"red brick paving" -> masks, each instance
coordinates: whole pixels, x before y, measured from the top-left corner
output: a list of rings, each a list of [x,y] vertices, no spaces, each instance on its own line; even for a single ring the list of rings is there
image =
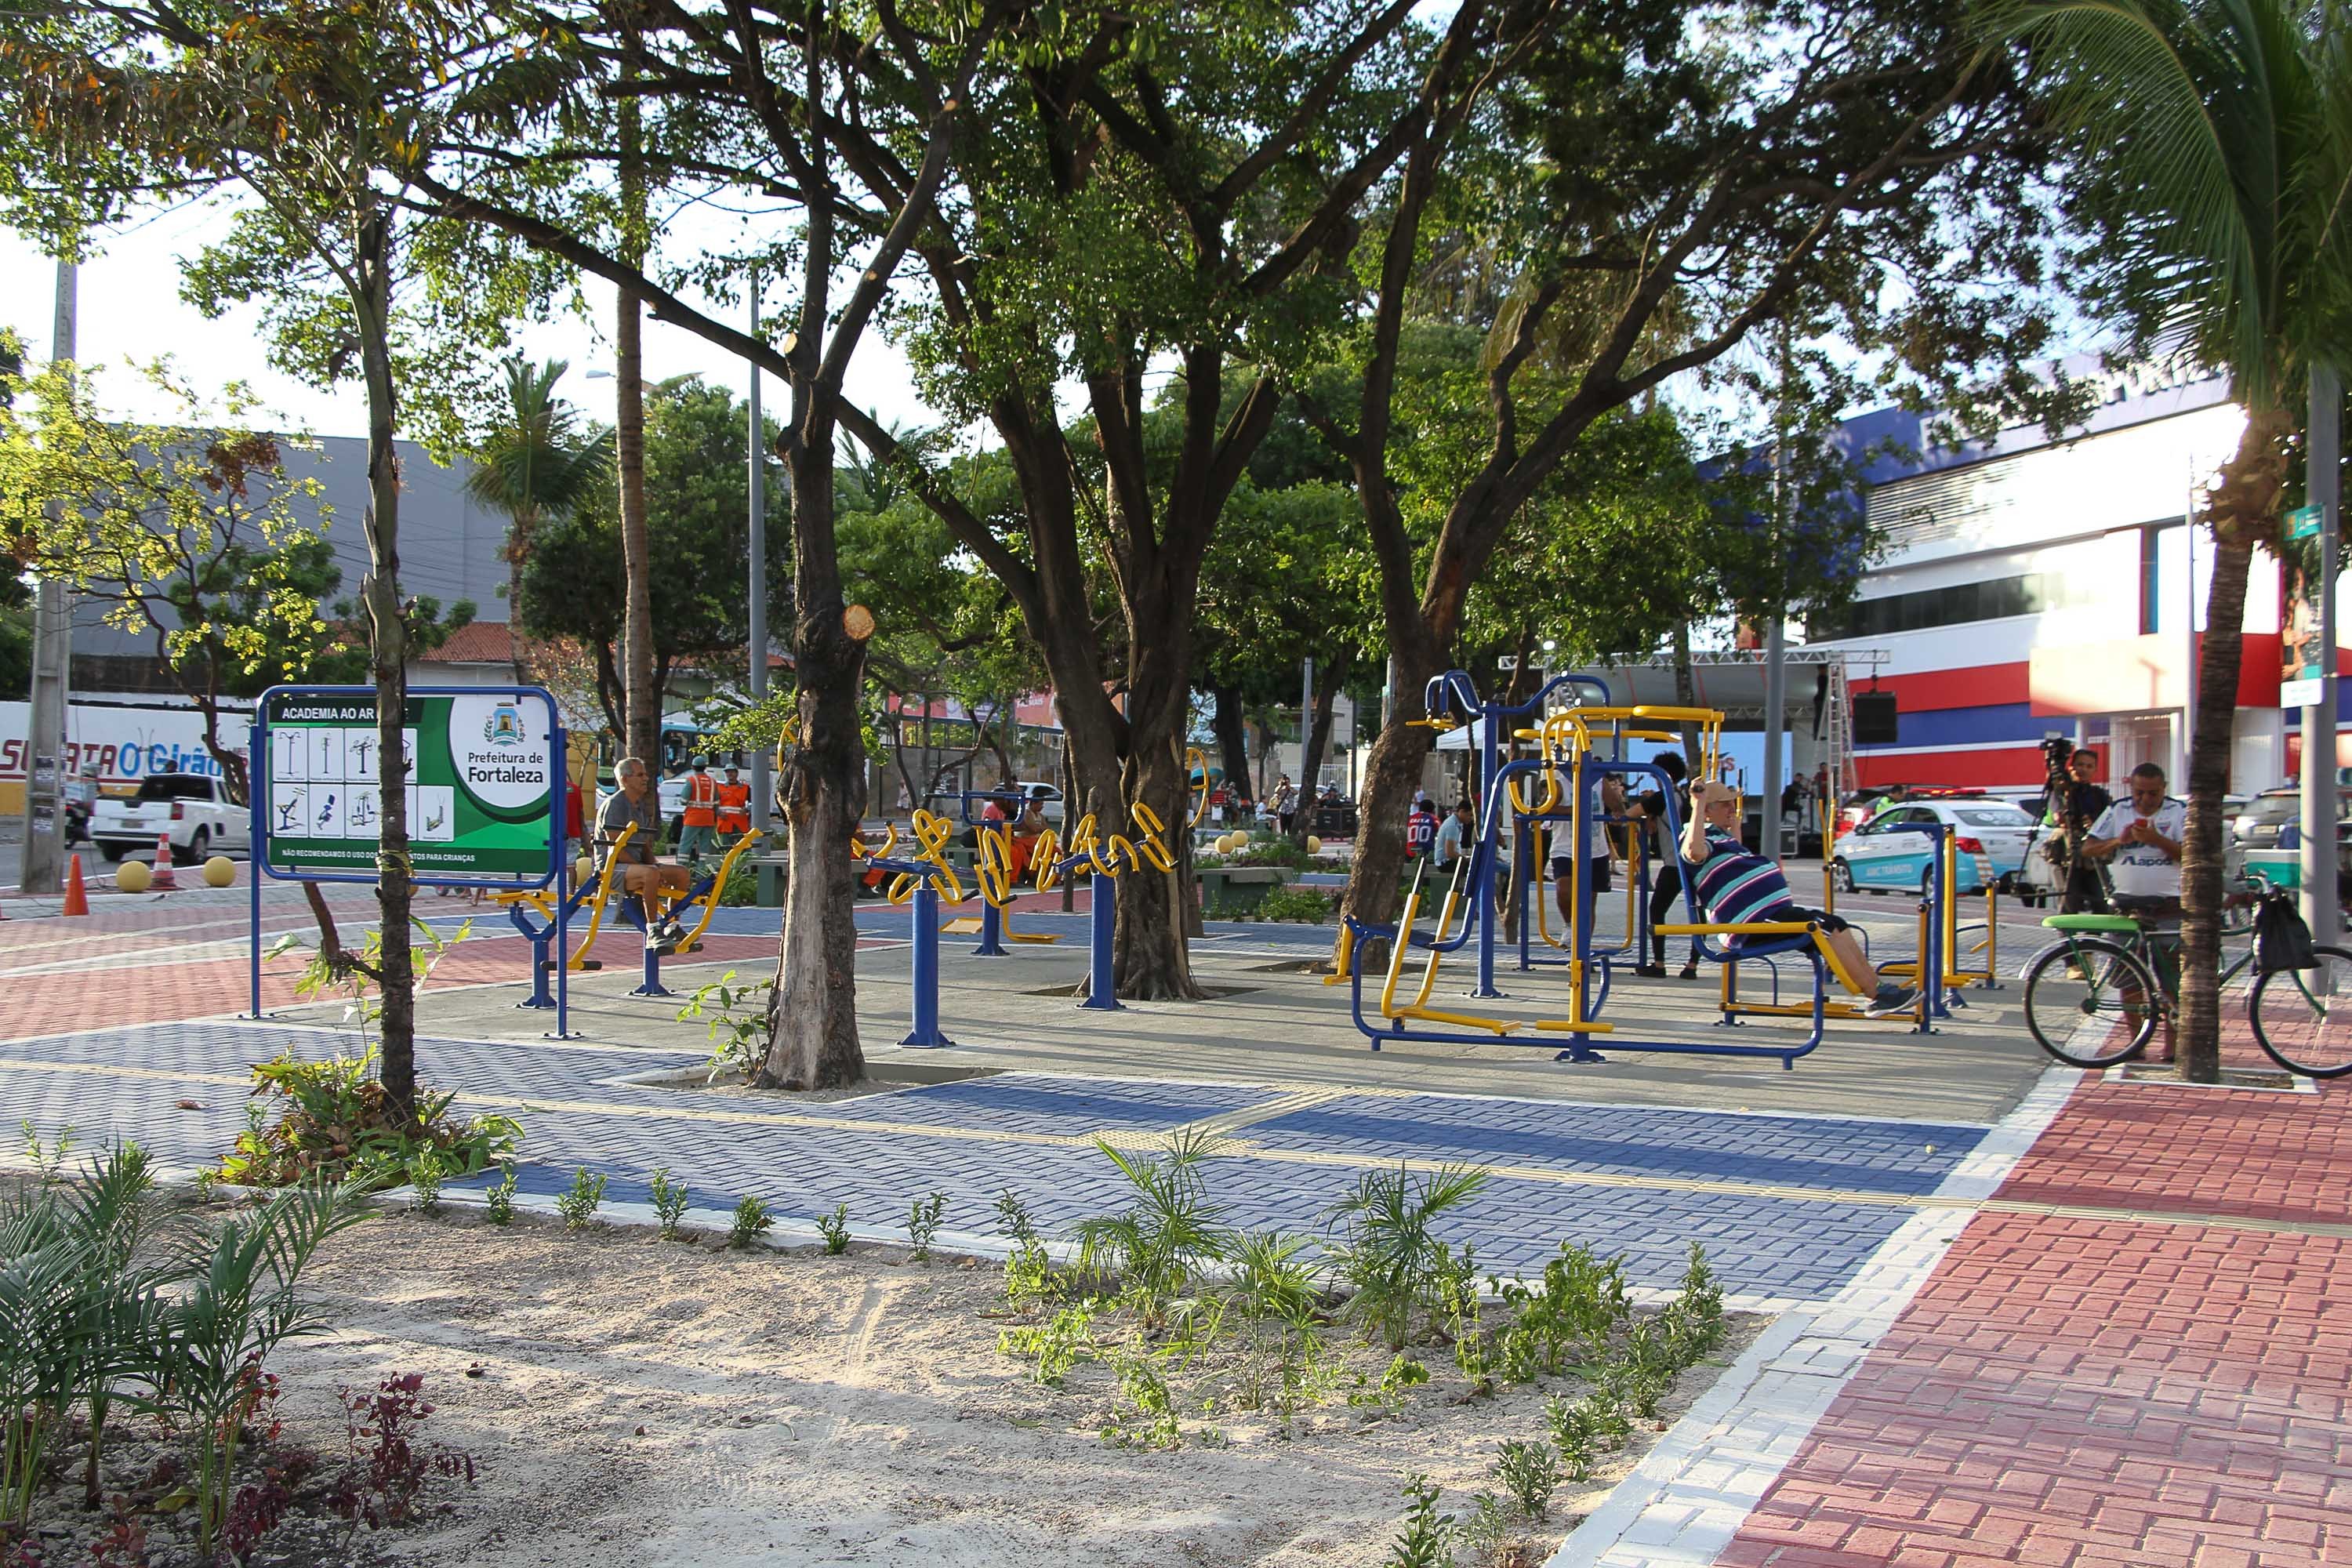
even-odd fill
[[[241,955],[148,965],[127,971],[15,976],[0,973],[0,1039],[20,1039],[81,1029],[214,1016],[242,1011],[250,1001],[248,962]],[[426,989],[508,981],[521,992],[529,984],[530,943],[519,935],[472,940],[458,945],[436,966]],[[762,960],[773,965],[777,938],[710,935],[691,963],[741,963]],[[601,932],[595,951],[610,973],[635,973],[643,954],[642,937],[627,931]],[[264,968],[262,995],[266,1008],[297,1005],[293,988],[300,964],[291,955]]]
[[[1884,1564],[2352,1564],[2352,1240],[2197,1227],[1990,1215],[1977,1216],[1718,1561],[1737,1568],[1861,1568]]]
[[[2126,1207],[2281,1220],[2352,1221],[2352,1083],[2324,1084],[2317,1095],[2261,1093],[2088,1080],[2080,1087],[2063,1113],[2032,1147],[2001,1191],[2001,1197],[2067,1205]]]

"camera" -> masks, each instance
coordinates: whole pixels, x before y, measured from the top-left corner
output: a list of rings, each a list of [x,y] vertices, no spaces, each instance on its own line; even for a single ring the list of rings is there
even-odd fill
[[[2045,737],[2041,747],[2048,771],[2053,774],[2062,774],[2066,771],[2075,747],[2072,739],[2054,733]]]

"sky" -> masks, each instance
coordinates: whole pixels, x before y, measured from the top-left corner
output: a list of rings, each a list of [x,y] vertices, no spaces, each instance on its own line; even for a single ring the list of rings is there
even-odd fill
[[[104,400],[110,410],[133,419],[163,420],[174,413],[168,400],[126,367],[167,353],[195,385],[209,392],[237,379],[251,384],[268,416],[254,422],[318,436],[365,437],[364,398],[356,384],[322,393],[275,370],[256,309],[245,308],[211,321],[180,299],[180,258],[194,254],[226,231],[228,209],[217,206],[176,208],[107,237],[79,273],[79,360],[106,368]],[[0,324],[15,328],[36,363],[51,357],[57,265],[19,235],[0,227]],[[594,323],[569,317],[525,334],[523,350],[534,357],[561,357],[572,366],[562,390],[593,416],[609,419],[610,381],[584,381],[583,372],[610,366],[611,289],[593,283],[590,298],[604,308]],[[849,372],[848,391],[890,425],[934,424],[935,417],[915,396],[905,357],[879,337],[869,337]],[[750,375],[742,362],[688,332],[647,319],[644,330],[644,358],[649,382],[694,372],[742,395]],[[772,416],[782,408],[783,385],[770,376],[763,392]]]

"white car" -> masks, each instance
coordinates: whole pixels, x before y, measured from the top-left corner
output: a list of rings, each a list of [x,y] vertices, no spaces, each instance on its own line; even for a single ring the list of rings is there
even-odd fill
[[[168,773],[147,775],[131,797],[100,797],[93,809],[89,834],[104,858],[111,863],[129,857],[152,856],[161,837],[169,836],[174,864],[199,864],[215,852],[230,849],[250,850],[250,811],[247,805],[230,801],[224,781],[214,775],[187,773]]]
[[[1969,892],[1989,886],[2010,886],[2024,862],[2037,819],[2018,806],[1989,797],[1961,797],[1891,804],[1837,842],[1832,868],[1839,889],[1889,888],[1926,890],[1932,838],[1922,829],[1939,823],[1949,830],[1958,848],[1958,892]]]

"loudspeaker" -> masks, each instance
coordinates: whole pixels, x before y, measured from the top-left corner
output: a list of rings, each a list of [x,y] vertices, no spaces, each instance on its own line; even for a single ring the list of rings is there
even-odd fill
[[[1898,740],[1898,709],[1896,695],[1891,692],[1868,691],[1852,693],[1853,739],[1856,744],[1893,744]]]

